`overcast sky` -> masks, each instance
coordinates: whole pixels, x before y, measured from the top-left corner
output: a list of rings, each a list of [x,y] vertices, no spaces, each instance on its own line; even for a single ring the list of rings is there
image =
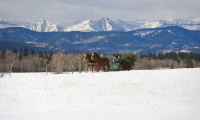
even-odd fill
[[[182,18],[187,18],[191,16],[200,16],[200,0],[0,0],[0,18],[5,19],[11,21],[19,21],[30,22],[37,19],[44,18],[53,23],[59,24],[62,23],[73,23],[79,21],[85,20],[90,18],[95,20],[104,17],[108,17],[114,20],[119,19],[130,21],[140,19],[145,19],[154,20],[159,19]]]

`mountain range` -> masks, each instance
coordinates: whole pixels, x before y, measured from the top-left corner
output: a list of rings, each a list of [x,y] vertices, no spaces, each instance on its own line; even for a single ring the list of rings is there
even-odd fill
[[[20,22],[13,22],[7,21],[0,19],[0,29],[11,27],[20,27],[27,28],[27,29],[39,32],[68,32],[73,31],[90,32],[109,31],[130,31],[139,29],[154,28],[158,28],[172,26],[178,26],[191,30],[196,30],[200,31],[200,17],[196,17],[187,19],[180,19],[160,20],[153,20],[155,21],[149,20],[143,20],[127,21],[119,20],[121,19],[115,20],[111,20],[110,18],[106,17],[105,17],[98,20],[93,20],[89,19],[70,26],[59,25],[49,22],[46,20],[42,18],[38,20],[36,20],[30,23]]]
[[[19,48],[25,46],[32,47],[39,51],[40,50],[47,52],[51,50],[54,52],[61,51],[70,53],[91,52],[93,51],[110,54],[118,52],[125,52],[134,51],[138,53],[156,52],[157,53],[161,51],[165,52],[170,51],[174,51],[191,52],[200,53],[200,31],[186,29],[179,26],[168,26],[170,27],[151,28],[145,29],[141,29],[129,31],[124,31],[118,30],[114,31],[84,32],[77,31],[65,32],[38,32],[24,28],[20,27],[16,27],[0,29],[0,48],[4,48],[12,50],[15,47]]]

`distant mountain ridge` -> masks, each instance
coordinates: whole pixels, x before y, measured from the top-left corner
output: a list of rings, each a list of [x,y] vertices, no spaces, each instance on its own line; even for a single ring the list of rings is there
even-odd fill
[[[104,18],[103,18],[99,20],[86,20],[82,22],[72,26],[68,27],[65,29],[63,30],[66,31],[81,31],[85,32],[98,31],[118,31],[122,30],[120,31],[125,31],[125,30],[121,23],[117,21],[113,21],[110,19],[106,17]]]
[[[41,32],[57,32],[62,31],[62,27],[59,26],[55,24],[49,22],[42,18],[40,20],[36,20],[30,23],[20,22],[12,22],[1,20],[0,21],[0,28],[3,29],[1,28],[17,27],[21,27],[29,29],[34,31]]]
[[[4,28],[13,27],[21,27],[29,29],[34,31],[41,32],[65,32],[76,31],[87,32],[91,32],[96,31],[94,32],[103,31],[130,31],[139,29],[152,28],[158,28],[170,26],[178,26],[191,30],[196,30],[200,31],[200,17],[198,17],[187,19],[180,19],[160,20],[156,20],[152,21],[148,20],[143,20],[127,21],[119,20],[119,19],[115,21],[107,17],[105,17],[98,20],[93,20],[89,19],[81,22],[80,23],[69,26],[63,26],[57,25],[46,20],[42,18],[38,20],[36,20],[30,23],[20,22],[11,22],[3,20],[0,19],[0,29]]]
[[[161,51],[165,52],[170,51],[176,51],[193,52],[200,53],[200,31],[188,30],[178,26],[171,26],[169,27],[142,29],[125,32],[123,31],[112,31],[90,32],[76,32],[78,31],[70,32],[37,32],[33,31],[23,28],[19,27],[9,28],[0,29],[0,43],[1,41],[0,49],[5,46],[9,47],[9,49],[13,48],[19,43],[15,41],[20,41],[31,44],[36,48],[40,49],[46,46],[46,50],[61,51],[70,52],[67,50],[77,51],[78,54],[78,51],[87,52],[97,51],[98,52],[110,54],[118,52],[125,52],[134,51],[138,53],[156,52],[156,53]],[[9,44],[5,43],[9,40]]]

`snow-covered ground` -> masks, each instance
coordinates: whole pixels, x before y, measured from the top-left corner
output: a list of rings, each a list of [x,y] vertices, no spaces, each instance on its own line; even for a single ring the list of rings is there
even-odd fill
[[[11,76],[7,75],[0,79],[0,120],[200,120],[200,68],[195,68],[193,69],[181,69],[159,70],[139,70],[115,72],[85,73],[64,74],[42,73],[13,73]]]

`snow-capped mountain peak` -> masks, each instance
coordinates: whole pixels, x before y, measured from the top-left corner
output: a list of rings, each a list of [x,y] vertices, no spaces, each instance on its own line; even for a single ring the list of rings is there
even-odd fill
[[[47,21],[43,18],[41,18],[41,19],[33,21],[30,25],[29,28],[34,31],[43,32],[47,32],[60,31],[60,28],[55,24],[51,23]]]
[[[116,21],[114,21],[107,17],[104,17],[98,20],[90,20],[92,19],[86,20],[84,21],[75,25],[65,28],[64,31],[81,31],[85,32],[94,31],[109,31],[124,30],[124,28]]]
[[[87,20],[86,20],[82,22],[75,25],[70,26],[64,29],[64,31],[85,31],[83,32],[95,31],[91,26],[93,22],[93,21],[89,19]]]

